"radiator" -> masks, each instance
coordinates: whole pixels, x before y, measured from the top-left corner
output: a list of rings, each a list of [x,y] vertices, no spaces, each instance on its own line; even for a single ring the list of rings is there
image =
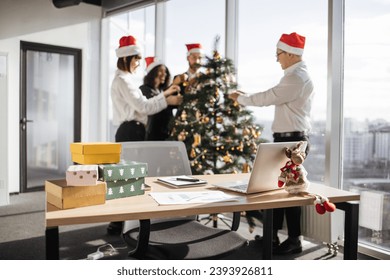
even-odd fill
[[[344,232],[344,212],[340,210],[336,210],[335,212],[331,213],[327,212],[323,215],[319,215],[315,210],[314,205],[303,207],[301,219],[302,235],[311,239],[329,244],[338,243],[343,240]]]

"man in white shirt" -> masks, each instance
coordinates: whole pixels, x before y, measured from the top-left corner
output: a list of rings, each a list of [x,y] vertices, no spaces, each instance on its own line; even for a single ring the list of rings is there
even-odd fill
[[[283,34],[277,44],[276,58],[284,71],[284,75],[277,85],[263,92],[248,95],[240,91],[234,92],[228,96],[242,105],[249,106],[266,106],[275,105],[275,111],[272,127],[274,142],[283,142],[304,140],[308,142],[306,152],[306,156],[309,151],[309,142],[308,134],[311,129],[310,116],[312,101],[314,94],[314,87],[307,70],[306,65],[302,59],[305,42],[305,37],[294,32],[290,34]],[[289,207],[291,208],[274,209],[273,235],[274,254],[289,254],[302,252],[302,246],[299,238],[301,234],[300,225],[301,207]],[[277,232],[282,227],[284,215],[286,215],[288,234],[288,238],[284,242],[280,244]]]

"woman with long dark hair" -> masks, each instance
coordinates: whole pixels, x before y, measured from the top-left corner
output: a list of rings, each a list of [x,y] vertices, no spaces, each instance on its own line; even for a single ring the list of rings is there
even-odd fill
[[[147,67],[146,71],[147,73],[144,79],[144,83],[140,88],[142,92],[148,99],[153,98],[160,95],[163,95],[166,90],[169,90],[169,86],[171,81],[171,76],[168,68],[163,62],[158,60],[153,57],[146,57],[145,59]],[[146,140],[153,141],[157,141],[166,140],[169,135],[169,131],[168,127],[169,123],[173,117],[173,112],[174,106],[168,106],[168,107],[153,115],[149,115],[146,136]]]

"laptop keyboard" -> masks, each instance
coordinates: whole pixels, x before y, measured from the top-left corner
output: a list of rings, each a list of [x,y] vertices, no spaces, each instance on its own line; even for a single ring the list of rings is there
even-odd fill
[[[240,184],[242,185],[237,185],[230,187],[233,189],[235,189],[245,191],[247,189],[248,185],[249,184]]]

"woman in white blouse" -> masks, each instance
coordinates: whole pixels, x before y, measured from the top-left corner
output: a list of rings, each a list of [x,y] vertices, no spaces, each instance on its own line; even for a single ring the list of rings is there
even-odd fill
[[[111,95],[113,106],[113,121],[114,125],[119,125],[115,138],[115,142],[132,141],[141,141],[145,140],[146,127],[148,119],[148,115],[152,115],[161,111],[169,105],[180,105],[182,101],[182,95],[171,95],[180,91],[180,87],[174,84],[161,94],[149,99],[144,96],[139,88],[133,81],[134,77],[133,75],[140,64],[141,56],[141,50],[136,44],[136,39],[132,36],[123,36],[119,42],[119,48],[115,51],[118,58],[117,65],[117,70],[111,88]]]
[[[149,99],[144,96],[138,86],[135,84],[133,75],[140,64],[141,56],[141,49],[136,44],[136,39],[132,36],[123,36],[119,42],[119,48],[115,51],[118,58],[117,65],[117,70],[111,88],[111,95],[113,106],[113,121],[114,125],[119,125],[115,137],[115,142],[134,141],[144,141],[146,134],[146,127],[148,119],[148,115],[153,115],[165,109],[169,105],[180,105],[182,101],[182,95],[171,95],[180,91],[180,87],[176,85],[171,86],[161,94]],[[110,234],[120,234],[123,226],[123,222],[110,222],[107,231]]]

